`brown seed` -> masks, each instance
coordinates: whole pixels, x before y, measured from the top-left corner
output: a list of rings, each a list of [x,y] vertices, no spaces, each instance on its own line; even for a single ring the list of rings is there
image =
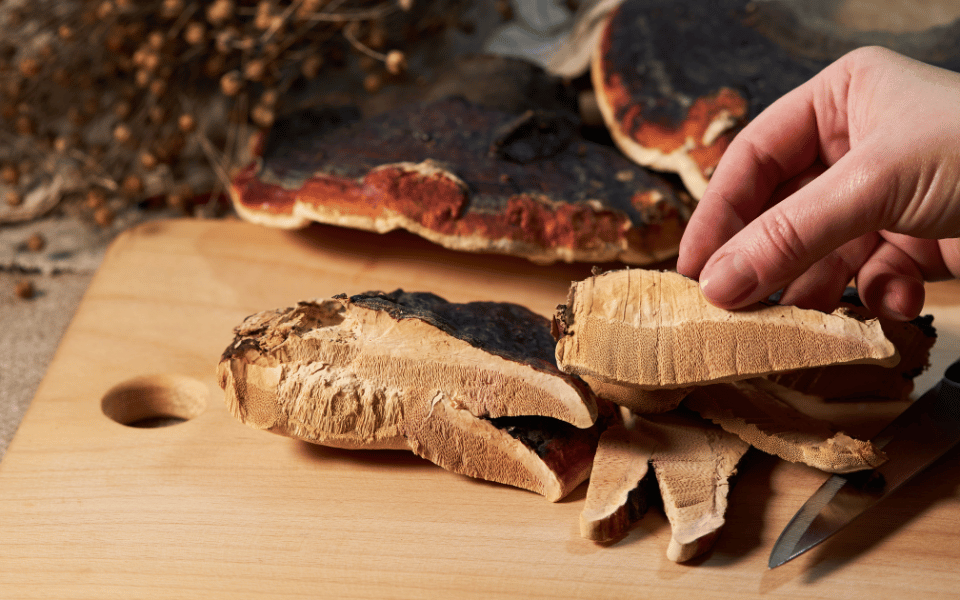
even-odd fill
[[[196,120],[191,114],[185,113],[178,116],[178,126],[181,131],[185,132],[189,132],[193,131],[196,127]]]
[[[61,24],[58,28],[58,34],[60,38],[64,40],[68,40],[72,39],[74,34],[74,30],[70,26],[66,24]]]
[[[179,17],[182,13],[184,9],[184,4],[183,0],[163,0],[161,7],[161,17],[168,19],[173,19]]]
[[[58,136],[54,139],[53,144],[54,150],[59,153],[63,153],[70,147],[71,143],[69,139],[65,136]]]
[[[106,201],[106,194],[101,188],[92,188],[87,192],[86,201],[87,207],[94,210],[98,209],[104,206]]]
[[[156,167],[158,163],[158,159],[155,155],[148,151],[145,151],[140,154],[140,162],[143,167],[148,170],[152,170]]]
[[[226,72],[221,78],[220,83],[221,91],[227,96],[234,96],[240,91],[243,82],[240,74],[237,70]]]
[[[397,0],[397,4],[400,9],[405,12],[409,12],[412,8],[415,0]]]
[[[196,22],[191,22],[186,27],[184,33],[184,38],[188,44],[195,45],[199,45],[205,40],[206,32],[206,28],[202,23]]]
[[[21,195],[15,190],[7,190],[5,199],[8,206],[15,207],[21,205],[23,200]]]
[[[113,223],[114,217],[113,211],[108,206],[101,206],[94,212],[94,220],[100,227],[105,228],[109,227]]]
[[[114,114],[117,118],[122,120],[127,118],[131,113],[132,109],[131,102],[124,100],[119,100],[114,106],[113,110]]]
[[[158,52],[146,52],[143,59],[142,68],[148,71],[152,72],[156,71],[160,64],[161,58]]]
[[[279,92],[275,89],[265,89],[260,98],[260,103],[266,106],[271,107],[275,106],[279,98]]]
[[[113,3],[108,0],[100,3],[97,9],[96,16],[101,20],[105,19],[111,15],[114,11],[114,7]]]
[[[306,79],[313,79],[317,77],[323,65],[323,57],[319,54],[313,54],[306,57],[301,64],[301,72]]]
[[[208,6],[206,13],[207,18],[209,22],[215,25],[220,25],[234,16],[235,5],[231,0],[215,0],[212,4]]]
[[[18,167],[13,164],[4,164],[0,169],[0,179],[7,185],[15,186],[18,184],[20,177],[20,173]]]
[[[406,71],[407,65],[406,55],[401,50],[391,50],[386,57],[385,63],[387,71],[392,74],[397,75]]]
[[[261,59],[253,59],[244,66],[244,77],[251,81],[258,81],[262,79],[266,71],[266,63]]]
[[[148,70],[144,69],[139,69],[135,75],[135,81],[138,87],[142,88],[146,88],[149,84],[151,80],[151,74]]]
[[[166,42],[166,35],[159,31],[151,31],[147,38],[147,43],[149,47],[158,52],[163,48]]]
[[[383,85],[383,79],[381,75],[377,73],[370,73],[364,78],[363,85],[365,90],[369,93],[373,94],[379,91]]]
[[[34,285],[30,280],[19,280],[15,287],[15,296],[20,299],[26,300],[31,299],[35,296],[36,292]]]
[[[44,237],[39,233],[34,233],[27,239],[26,244],[27,249],[32,252],[39,252],[43,250],[46,245],[46,241]]]
[[[38,75],[41,69],[41,63],[35,58],[29,57],[21,60],[19,66],[20,73],[25,77],[30,78]]]
[[[132,136],[132,131],[130,127],[124,123],[117,124],[113,131],[113,138],[119,143],[123,144],[131,140]]]
[[[258,125],[265,128],[270,127],[273,123],[275,119],[275,114],[270,108],[259,103],[251,112],[251,119]]]
[[[143,193],[144,189],[143,182],[141,178],[135,175],[127,175],[121,183],[121,192],[128,197],[136,197]]]
[[[167,79],[165,78],[163,79],[155,79],[151,81],[148,87],[151,94],[157,97],[163,96],[167,89]],[[159,119],[156,121],[159,122]]]
[[[219,54],[213,54],[209,56],[204,65],[204,71],[205,75],[211,78],[217,78],[221,76],[225,67],[225,59],[223,55]]]
[[[28,115],[20,114],[15,121],[15,129],[18,134],[26,136],[35,133],[35,129],[33,121]]]

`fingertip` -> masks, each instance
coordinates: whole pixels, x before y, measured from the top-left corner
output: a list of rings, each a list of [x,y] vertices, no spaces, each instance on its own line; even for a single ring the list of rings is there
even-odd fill
[[[757,301],[759,297],[754,298],[758,292],[759,280],[755,271],[749,263],[739,253],[721,254],[706,265],[700,275],[700,282],[701,292],[710,303],[722,308],[730,309],[743,307]]]
[[[909,321],[919,316],[925,302],[925,289],[922,281],[911,277],[900,275],[889,274],[872,279],[865,288],[860,290],[860,296],[866,306],[876,315],[898,321]]]

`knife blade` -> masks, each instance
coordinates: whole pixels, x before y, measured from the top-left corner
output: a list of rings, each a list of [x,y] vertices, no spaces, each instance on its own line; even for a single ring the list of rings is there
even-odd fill
[[[772,569],[793,559],[829,538],[908,481],[960,442],[960,359],[947,368],[942,379],[906,409],[871,441],[887,453],[889,460],[875,469],[856,473],[831,476],[798,511],[778,538],[770,555],[768,566]]]

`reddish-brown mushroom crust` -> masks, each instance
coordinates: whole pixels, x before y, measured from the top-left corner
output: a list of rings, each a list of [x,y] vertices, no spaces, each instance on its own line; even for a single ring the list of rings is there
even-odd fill
[[[278,226],[301,227],[313,220],[379,231],[404,228],[445,246],[465,250],[514,254],[544,262],[622,260],[638,265],[673,257],[691,208],[689,197],[620,155],[616,150],[580,138],[572,125],[555,115],[522,117],[479,107],[457,98],[416,105],[350,124],[324,127],[282,126],[266,143],[262,157],[234,178],[232,195],[238,212],[248,219]]]

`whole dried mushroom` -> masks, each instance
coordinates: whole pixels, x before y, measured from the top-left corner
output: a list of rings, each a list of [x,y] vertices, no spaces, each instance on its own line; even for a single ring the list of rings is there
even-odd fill
[[[343,448],[408,449],[450,471],[533,490],[556,502],[589,477],[600,428],[596,398],[581,381],[558,370],[553,360],[553,344],[548,320],[516,304],[483,302],[455,304],[429,293],[408,293],[398,290],[388,294],[377,292],[300,302],[295,307],[262,312],[247,318],[236,330],[236,338],[223,355],[217,373],[232,414],[250,426],[318,444]]]

